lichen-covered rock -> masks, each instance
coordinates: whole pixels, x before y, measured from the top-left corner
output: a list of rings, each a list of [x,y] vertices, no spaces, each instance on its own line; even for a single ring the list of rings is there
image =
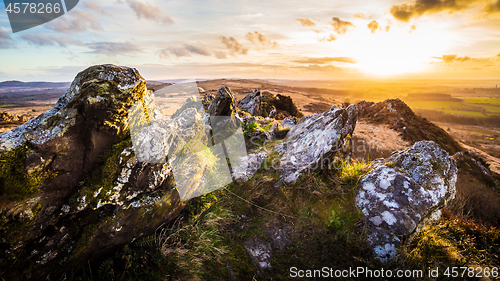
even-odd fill
[[[56,276],[62,271],[104,254],[139,237],[150,234],[161,224],[173,218],[184,206],[169,179],[171,168],[163,164],[149,164],[138,161],[133,151],[129,133],[128,112],[131,106],[138,102],[146,105],[150,95],[146,88],[146,82],[135,69],[110,65],[100,65],[88,68],[78,74],[67,92],[52,109],[16,128],[0,135],[0,250],[0,267],[11,269],[3,273],[2,278],[9,280],[38,280]]]
[[[239,182],[243,182],[251,178],[255,174],[262,164],[269,152],[270,151],[262,151],[256,153],[250,154],[244,157],[240,158],[236,164],[232,165],[232,173],[235,180]]]
[[[241,109],[255,116],[261,116],[261,93],[257,88],[253,93],[246,96],[241,100],[238,101],[237,106]]]
[[[405,241],[409,240],[417,233],[427,225],[439,219],[441,215],[441,210],[447,202],[455,197],[455,185],[457,178],[457,168],[452,157],[436,143],[428,141],[420,141],[404,151],[397,152],[387,159],[378,161],[372,166],[373,170],[364,177],[359,183],[356,203],[366,218],[368,238],[375,252],[377,258],[384,262],[394,258],[398,247]]]
[[[349,144],[349,140],[355,128],[358,110],[354,104],[346,108],[338,108],[332,107],[329,111],[301,118],[297,125],[288,132],[286,141],[278,145],[273,148],[281,155],[279,172],[282,182],[295,182],[303,174],[320,170],[329,167],[333,162],[333,157],[338,156],[345,157],[350,155],[352,149]]]

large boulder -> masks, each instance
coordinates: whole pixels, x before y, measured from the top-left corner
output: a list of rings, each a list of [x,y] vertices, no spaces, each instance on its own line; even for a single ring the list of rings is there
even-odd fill
[[[279,173],[282,181],[287,183],[296,181],[303,174],[317,171],[330,166],[333,162],[334,156],[344,157],[348,157],[352,150],[350,143],[350,138],[355,128],[358,111],[356,105],[352,105],[346,108],[337,108],[334,106],[328,111],[310,116],[303,117],[288,133],[286,141],[274,147],[277,152],[281,154]]]
[[[171,168],[164,164],[139,162],[133,150],[129,130],[128,113],[133,104],[141,104],[146,112],[153,113],[147,108],[151,105],[145,82],[136,69],[111,65],[99,65],[87,69],[78,74],[67,92],[52,109],[16,128],[0,135],[0,247],[2,251],[0,266],[9,271],[4,271],[2,277],[7,280],[38,280],[52,277],[73,266],[101,256],[133,240],[154,232],[157,227],[175,217],[184,205],[170,180]],[[149,123],[152,116],[145,114],[146,118],[140,122]]]
[[[381,261],[385,262],[395,257],[397,249],[404,241],[408,241],[427,225],[439,219],[441,215],[441,209],[446,205],[448,201],[454,198],[456,192],[455,185],[457,178],[457,170],[454,159],[436,143],[429,141],[416,142],[412,147],[396,153],[384,160],[379,160],[372,166],[373,170],[360,180],[356,202],[366,219],[368,239],[374,250],[376,257]]]

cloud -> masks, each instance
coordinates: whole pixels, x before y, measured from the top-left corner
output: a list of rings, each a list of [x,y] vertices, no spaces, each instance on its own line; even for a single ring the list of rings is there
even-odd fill
[[[389,32],[390,31],[390,27],[392,26],[388,25],[385,27],[385,32]]]
[[[295,60],[293,61],[298,63],[305,64],[319,64],[317,65],[323,64],[327,64],[333,62],[351,63],[352,64],[356,63],[357,62],[353,59],[349,57],[318,57],[320,58],[312,57],[307,57],[309,58],[298,59],[300,60]]]
[[[496,56],[500,57],[500,53]]]
[[[211,56],[211,53],[207,50],[205,46],[202,45],[196,46],[188,44],[184,44],[180,46],[170,47],[166,48],[159,51],[158,54],[161,58],[167,58],[173,55],[176,57],[191,57],[192,55]]]
[[[378,22],[374,20],[372,21],[367,25],[368,27],[371,31],[371,33],[375,33],[376,31],[381,29],[381,28]]]
[[[490,3],[483,7],[482,12],[487,14],[500,13],[500,0],[496,0],[498,1],[494,3]]]
[[[214,51],[213,55],[218,59],[227,59],[227,52],[219,51]]]
[[[315,23],[313,22],[308,18],[304,18],[300,19],[295,19],[300,22],[302,26],[315,26]]]
[[[410,33],[412,33],[415,29],[416,31],[416,26],[414,25],[413,24],[410,28],[409,34]]]
[[[175,22],[159,8],[151,5],[145,4],[139,1],[133,0],[127,0],[129,5],[135,12],[138,18],[142,20],[142,18],[160,23],[166,25],[170,25]]]
[[[441,57],[432,57],[436,59],[441,59],[444,63],[461,62],[469,61],[470,60],[475,60],[472,58],[467,56],[463,57],[459,57],[456,55],[444,55]]]
[[[246,38],[251,42],[255,44],[257,44],[259,43],[265,46],[276,47],[278,46],[277,42],[270,41],[269,39],[260,33],[256,31],[254,32],[249,32],[246,34]]]
[[[23,39],[35,45],[44,46],[48,46],[57,44],[60,46],[64,47],[68,45],[74,44],[75,45],[81,45],[82,43],[81,41],[70,37],[65,36],[61,36],[49,34],[31,33],[33,34],[26,34],[21,36]]]
[[[102,54],[110,56],[114,56],[119,55],[136,53],[142,51],[139,47],[131,43],[125,42],[97,42],[91,43],[84,44],[88,47],[93,50],[89,53]]]
[[[356,18],[366,19],[366,16],[362,13],[357,13],[352,16]]]
[[[111,14],[99,6],[99,4],[93,0],[88,0],[83,2],[83,6],[87,9],[99,14],[100,14],[113,17],[112,14]]]
[[[324,41],[331,42],[335,41],[337,39],[332,33],[329,37],[325,37],[319,40],[319,41],[324,42]]]
[[[393,5],[390,10],[393,17],[400,21],[407,22],[413,18],[417,18],[425,14],[438,13],[443,11],[447,11],[450,13],[456,12],[468,8],[472,4],[482,0],[417,0],[411,3],[407,3],[400,5]]]
[[[230,52],[232,54],[241,54],[246,55],[248,52],[248,48],[245,47],[240,43],[233,37],[226,37],[222,35],[220,35],[220,39],[223,44],[227,46],[226,47]]]
[[[1,28],[0,29],[0,49],[4,49],[9,48],[12,46],[13,46],[12,41],[12,39],[10,35],[5,31]]]
[[[344,34],[347,30],[348,27],[355,26],[350,22],[341,20],[337,17],[333,17],[332,20],[333,22],[331,23],[338,34]]]
[[[78,8],[74,8],[74,9],[70,11],[64,16],[50,22],[45,25],[48,29],[68,34],[71,33],[80,33],[85,32],[89,30],[102,30],[101,26],[95,15],[82,10]]]

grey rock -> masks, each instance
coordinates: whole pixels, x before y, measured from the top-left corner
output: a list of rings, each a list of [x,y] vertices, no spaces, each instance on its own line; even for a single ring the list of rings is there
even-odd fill
[[[349,140],[348,136],[352,134],[355,128],[358,111],[356,105],[352,105],[346,108],[333,108],[326,112],[304,117],[288,132],[286,141],[275,146],[274,150],[281,154],[279,173],[282,181],[286,183],[294,182],[299,179],[301,175],[326,168],[333,163],[334,156],[345,157],[350,156],[352,149],[349,144]]]
[[[234,95],[227,86],[224,86],[219,89],[216,95],[210,103],[207,113],[213,116],[230,116],[236,112],[234,102]]]
[[[239,100],[237,104],[238,108],[239,108],[255,116],[259,116],[262,114],[261,109],[261,93],[260,91],[256,89],[252,94],[248,94],[246,97],[241,100]]]
[[[288,232],[292,231],[291,230],[291,226],[287,225],[282,228],[277,227],[279,226],[274,225],[269,228],[265,229],[264,228],[264,232],[271,242],[271,243],[273,247],[278,249],[283,253],[285,249],[285,246],[289,245],[293,244],[292,243],[288,236]]]
[[[188,98],[181,107],[182,108],[177,109],[175,113],[171,116],[171,119],[173,119],[177,117],[187,109],[190,108],[195,108],[198,112],[203,113],[204,111],[204,107],[202,101],[199,97],[194,96],[189,98]]]
[[[355,202],[366,218],[368,239],[374,250],[376,257],[381,261],[386,262],[394,258],[398,247],[405,241],[410,241],[412,237],[427,225],[439,219],[441,215],[441,209],[446,205],[448,201],[454,198],[456,192],[455,185],[457,178],[457,170],[454,159],[443,149],[435,143],[430,141],[422,141],[405,150],[395,153],[385,160],[380,160],[373,164],[373,170],[360,181]]]
[[[254,153],[238,159],[238,163],[232,166],[233,177],[236,181],[241,182],[247,181],[249,179],[255,174],[262,164],[269,152],[270,151],[263,151]]]
[[[252,261],[257,267],[260,274],[265,270],[271,270],[271,265],[270,260],[272,256],[272,249],[270,243],[262,240],[258,238],[255,238],[244,241],[244,246],[246,250],[248,255]]]
[[[295,117],[285,117],[281,122],[280,126],[283,127],[289,127],[287,128],[292,129],[297,123],[297,118]]]

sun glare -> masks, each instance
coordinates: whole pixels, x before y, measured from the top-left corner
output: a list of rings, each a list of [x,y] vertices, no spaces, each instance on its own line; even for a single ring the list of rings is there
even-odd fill
[[[428,62],[432,61],[432,57],[445,51],[450,42],[450,35],[437,28],[422,26],[410,33],[408,25],[403,27],[392,27],[389,33],[381,30],[373,34],[368,31],[364,31],[354,32],[345,38],[346,47],[349,46],[351,55],[359,62],[356,65],[357,69],[369,75],[382,76],[391,76],[410,73],[416,73],[424,71],[429,66]]]

